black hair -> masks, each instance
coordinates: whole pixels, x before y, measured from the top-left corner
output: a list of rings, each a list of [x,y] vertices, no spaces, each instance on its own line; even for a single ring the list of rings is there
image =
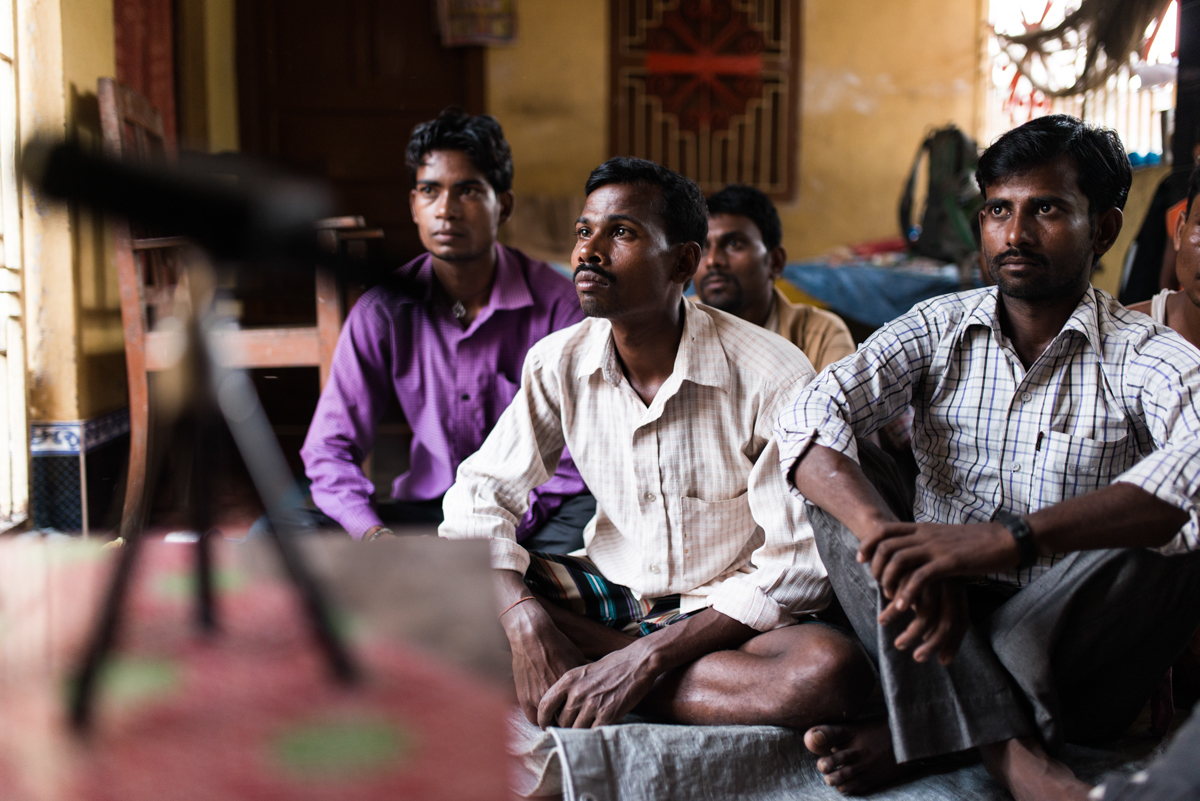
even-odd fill
[[[1088,124],[1077,118],[1066,115],[1058,114],[1037,118],[1001,135],[980,157],[975,178],[986,198],[986,187],[1009,177],[1021,174],[1066,155],[1074,164],[1080,189],[1088,199],[1090,219],[1112,207],[1123,209],[1131,186],[1132,174],[1130,162],[1118,134],[1113,130]]]
[[[744,216],[753,221],[758,228],[766,249],[770,251],[779,246],[782,240],[782,225],[775,206],[765,193],[755,187],[742,184],[730,184],[707,199],[707,211],[710,216],[724,213]]]
[[[407,147],[405,161],[415,184],[417,171],[423,166],[429,153],[435,150],[454,150],[466,153],[478,170],[482,172],[497,194],[509,191],[512,187],[513,168],[511,151],[498,121],[490,115],[471,116],[458,107],[446,107],[435,119],[415,125]]]
[[[1191,173],[1189,182],[1185,217],[1190,217],[1190,214],[1194,199],[1200,192],[1200,167],[1195,167]],[[1171,235],[1175,233],[1172,230]]]
[[[707,211],[704,196],[696,183],[674,171],[653,162],[633,157],[614,157],[594,169],[585,184],[585,193],[589,195],[603,186],[617,184],[638,184],[656,186],[660,189],[660,199],[655,210],[665,221],[666,232],[670,243],[696,242],[701,248],[705,246],[708,228]]]

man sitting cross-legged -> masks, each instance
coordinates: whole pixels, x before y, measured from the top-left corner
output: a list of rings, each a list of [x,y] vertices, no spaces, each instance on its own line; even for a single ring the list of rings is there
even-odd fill
[[[789,495],[778,467],[773,420],[814,373],[804,354],[773,334],[720,311],[684,302],[682,291],[695,272],[706,230],[705,201],[694,183],[661,166],[640,159],[614,158],[591,174],[573,256],[576,288],[587,320],[538,342],[526,358],[519,393],[478,452],[463,462],[445,500],[445,538],[490,538],[504,628],[511,646],[518,699],[528,719],[542,726],[587,727],[615,723],[635,707],[678,722],[802,726],[851,714],[870,691],[875,677],[865,653],[849,634],[812,618],[829,603],[830,592],[800,500]],[[586,556],[554,556],[529,552],[515,544],[513,533],[530,491],[551,477],[565,444],[597,501],[597,513],[585,532]]]
[[[697,295],[702,302],[779,334],[800,348],[818,371],[856,350],[848,326],[837,315],[808,305],[792,303],[775,285],[786,263],[787,255],[782,243],[782,225],[774,204],[760,189],[744,185],[730,185],[708,198],[709,227],[706,245],[695,279]]]
[[[836,592],[865,646],[877,657],[888,716],[866,724],[815,726],[805,737],[828,783],[846,792],[862,792],[899,775],[898,763],[978,747],[988,770],[1019,799],[1081,798],[1087,788],[1050,755],[1066,741],[1099,740],[1122,732],[1133,720],[1200,622],[1200,552],[1164,555],[1197,548],[1200,487],[1200,353],[1174,334],[1089,285],[1092,267],[1118,236],[1132,171],[1117,135],[1058,114],[1035,120],[1002,136],[980,157],[977,179],[986,199],[981,218],[983,252],[996,287],[944,296],[919,305],[872,336],[855,355],[831,367],[803,391],[778,423],[783,468],[810,507],[816,541]],[[913,523],[900,522],[855,462],[856,439],[877,429],[911,403],[915,411],[913,445],[920,471]]]

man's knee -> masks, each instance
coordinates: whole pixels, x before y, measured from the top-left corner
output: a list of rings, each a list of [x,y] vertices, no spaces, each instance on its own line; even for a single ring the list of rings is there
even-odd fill
[[[788,714],[802,720],[801,725],[841,719],[852,715],[871,694],[876,681],[874,668],[861,644],[852,636],[820,623],[803,623],[803,646],[788,654],[779,688],[781,696],[777,701]]]

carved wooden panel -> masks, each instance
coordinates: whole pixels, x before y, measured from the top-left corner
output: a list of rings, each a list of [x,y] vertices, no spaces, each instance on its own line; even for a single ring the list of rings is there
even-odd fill
[[[733,182],[753,184],[777,199],[791,199],[796,192],[800,48],[800,0],[612,0],[611,153],[651,159],[695,179],[707,194]]]

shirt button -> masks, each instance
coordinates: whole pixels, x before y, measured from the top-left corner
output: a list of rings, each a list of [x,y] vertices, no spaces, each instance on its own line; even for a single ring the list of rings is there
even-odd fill
[[[1023,392],[1020,397],[1022,402],[1026,403],[1030,402],[1033,398],[1032,394],[1028,392]]]
[[[656,500],[656,495],[648,491],[644,496],[645,500],[649,502],[652,502]]]
[[[461,396],[461,400],[464,401],[468,401],[470,398],[469,394],[462,394]]]
[[[648,569],[650,573],[657,574],[660,572],[660,567],[656,564],[651,564]]]
[[[1010,468],[1012,472],[1019,472],[1022,466],[1018,463],[1013,463]]]

